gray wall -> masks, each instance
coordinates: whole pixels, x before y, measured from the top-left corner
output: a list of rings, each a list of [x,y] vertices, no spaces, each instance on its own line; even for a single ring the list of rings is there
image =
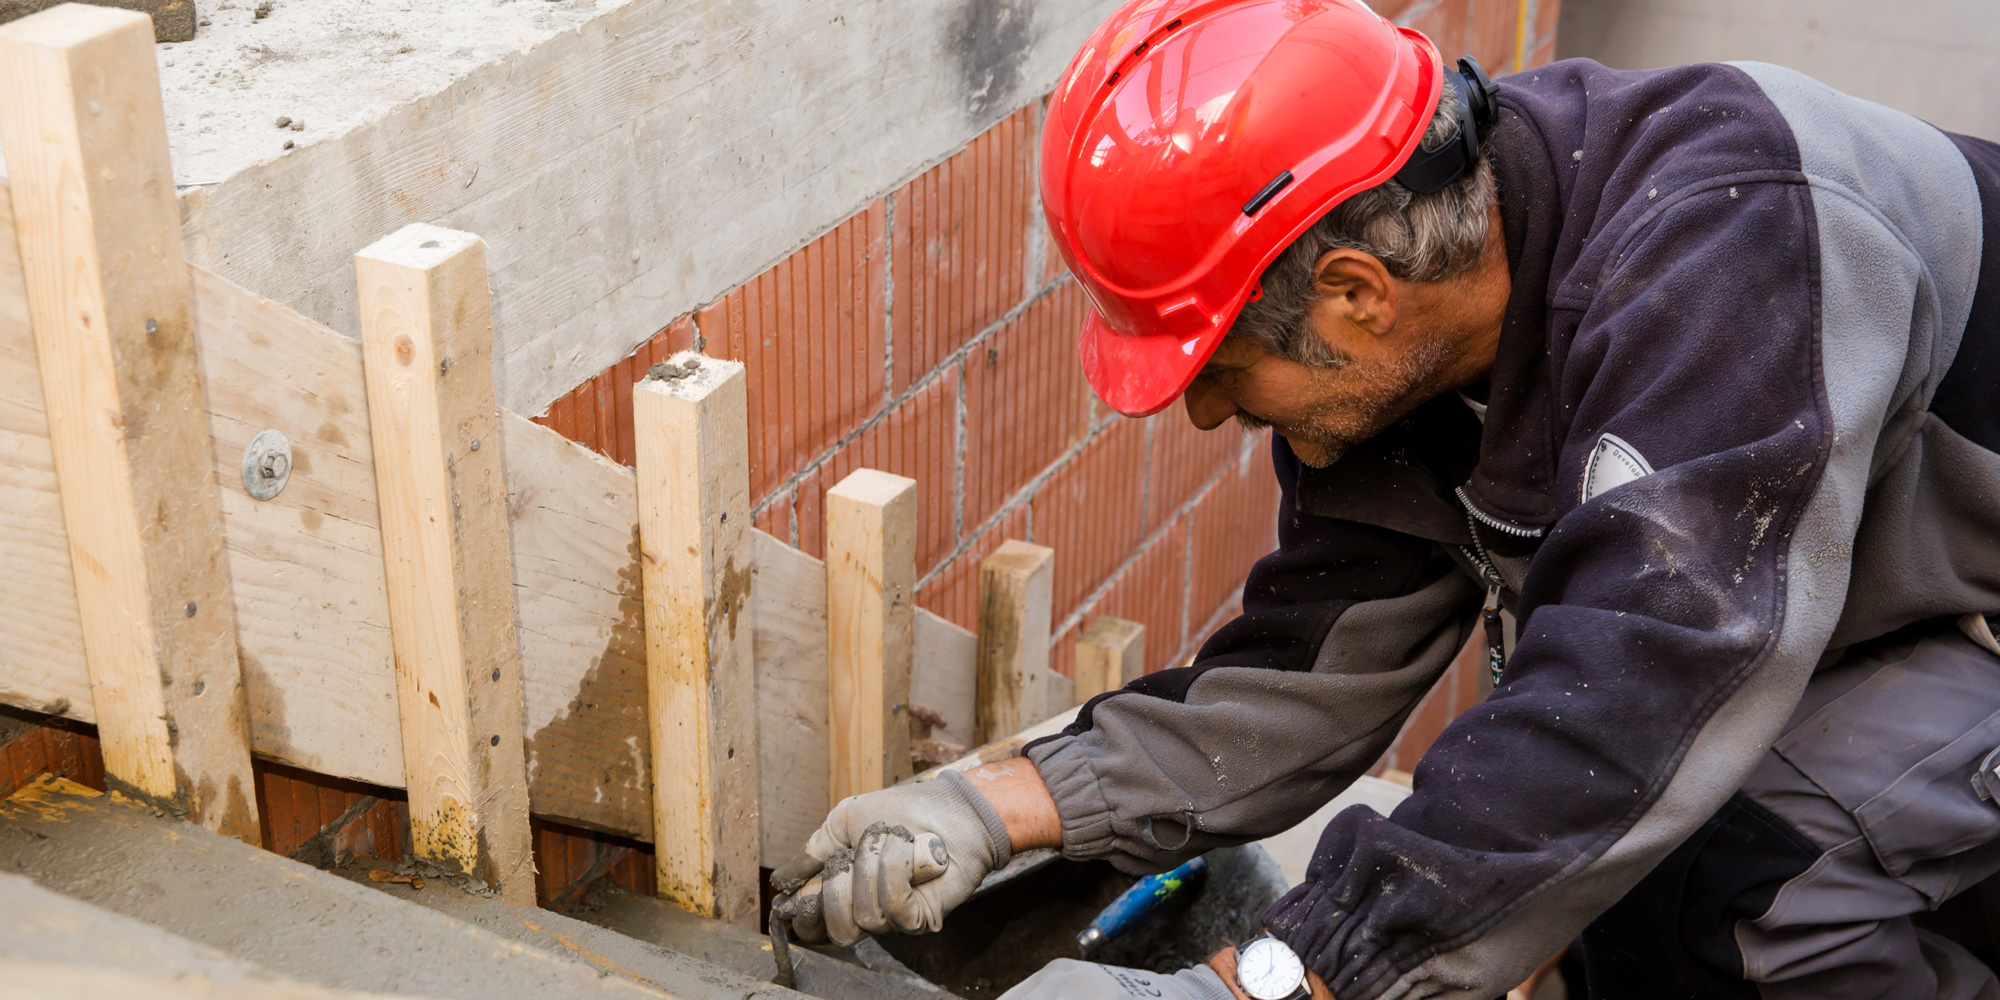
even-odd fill
[[[1944,128],[2000,141],[2000,0],[1563,0],[1557,46],[1559,58],[1587,57],[1621,68],[1648,68],[1710,60],[1758,60],[1790,66],[1845,91],[1919,116]]]

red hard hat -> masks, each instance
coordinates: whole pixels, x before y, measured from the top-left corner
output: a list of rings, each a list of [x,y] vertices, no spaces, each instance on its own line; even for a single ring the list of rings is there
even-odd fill
[[[1430,40],[1415,30],[1395,27],[1358,0],[1131,0],[1088,38],[1051,99],[1042,141],[1041,188],[1049,228],[1072,273],[1093,303],[1080,335],[1081,362],[1090,385],[1109,406],[1132,417],[1155,413],[1181,395],[1220,343],[1272,260],[1334,205],[1397,174],[1416,150],[1441,95],[1444,68]]]

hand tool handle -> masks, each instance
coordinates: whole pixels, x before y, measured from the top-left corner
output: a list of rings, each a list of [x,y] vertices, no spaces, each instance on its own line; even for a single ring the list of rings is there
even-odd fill
[[[1080,952],[1086,956],[1097,947],[1123,933],[1137,922],[1186,890],[1198,885],[1205,878],[1207,867],[1205,858],[1197,857],[1189,862],[1168,872],[1142,878],[1101,911],[1077,938]]]

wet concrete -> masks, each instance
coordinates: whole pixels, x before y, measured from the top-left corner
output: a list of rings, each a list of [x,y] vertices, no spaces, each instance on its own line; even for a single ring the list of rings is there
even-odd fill
[[[937,935],[882,937],[883,948],[920,975],[969,1000],[996,997],[1055,958],[1077,958],[1076,937],[1100,911],[1136,880],[1101,862],[1083,863],[1059,860],[979,896],[949,915]],[[1242,942],[1262,932],[1260,914],[1286,890],[1278,865],[1255,844],[1208,852],[1209,875],[1193,896],[1169,905],[1089,957],[1108,964],[1170,973],[1201,962],[1226,944]]]
[[[548,998],[680,998],[684,1000],[777,1000],[797,994],[697,959],[655,953],[647,975],[674,979],[671,992],[575,957],[577,948],[549,951],[426,906],[419,906],[171,818],[125,804],[60,779],[29,784],[0,805],[0,871],[26,875],[46,889],[217,950],[230,958],[306,982],[343,989],[415,994],[447,1000],[522,1000]],[[541,911],[520,910],[526,920]]]

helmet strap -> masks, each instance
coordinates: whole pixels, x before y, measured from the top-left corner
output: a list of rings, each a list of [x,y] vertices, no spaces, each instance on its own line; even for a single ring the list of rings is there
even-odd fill
[[[1394,177],[1397,181],[1417,194],[1427,194],[1441,189],[1465,176],[1477,164],[1480,153],[1480,129],[1496,122],[1498,112],[1493,82],[1476,60],[1469,56],[1459,60],[1457,71],[1445,70],[1458,79],[1455,115],[1459,127],[1456,140],[1433,150],[1426,150],[1419,146]]]

